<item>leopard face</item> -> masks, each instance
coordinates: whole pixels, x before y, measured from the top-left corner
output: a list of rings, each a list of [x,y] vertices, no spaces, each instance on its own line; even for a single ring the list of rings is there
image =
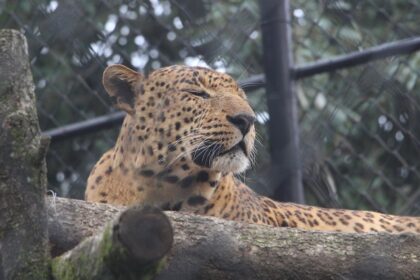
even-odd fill
[[[224,173],[230,172],[237,173],[242,172],[249,167],[253,151],[255,135],[254,121],[255,116],[247,101],[243,91],[230,76],[205,68],[181,66],[174,66],[160,69],[150,74],[147,78],[120,65],[115,65],[108,68],[104,74],[104,85],[118,107],[125,110],[131,117],[131,121],[125,125],[130,130],[127,134],[132,140],[138,142],[132,156],[138,154],[134,159],[136,167],[143,166],[156,162],[160,165],[168,167],[180,161]],[[128,138],[122,141],[130,141]]]

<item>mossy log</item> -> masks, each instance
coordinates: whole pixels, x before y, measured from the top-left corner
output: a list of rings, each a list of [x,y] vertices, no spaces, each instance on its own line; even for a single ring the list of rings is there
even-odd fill
[[[173,212],[166,212],[170,219],[174,229],[174,246],[168,256],[168,265],[155,279],[420,279],[420,235],[358,234],[333,233],[306,231],[288,228],[278,228],[238,223],[211,217],[199,216]],[[58,198],[49,198],[49,227],[52,243],[63,250],[70,244],[76,244],[82,238],[95,232],[125,208],[102,204],[87,203],[83,201]]]
[[[149,208],[133,207],[124,211],[114,223],[109,223],[101,233],[93,236],[83,241],[73,249],[54,259],[52,263],[52,274],[54,279],[58,280],[87,279],[110,279],[151,279],[164,267],[165,261],[164,257],[171,247],[173,242],[173,233],[171,225],[168,219],[163,212],[155,208]]]
[[[0,222],[0,279],[48,279],[48,240],[45,198],[46,180],[45,153],[49,142],[41,138],[37,115],[33,81],[30,67],[26,40],[22,34],[14,30],[0,30]]]

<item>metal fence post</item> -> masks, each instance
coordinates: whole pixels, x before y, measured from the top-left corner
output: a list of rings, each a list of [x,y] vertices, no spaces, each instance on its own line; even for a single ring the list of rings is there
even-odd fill
[[[299,157],[299,136],[297,118],[297,109],[295,97],[293,92],[291,34],[289,10],[289,0],[260,0],[261,25],[263,48],[263,57],[266,79],[266,88],[268,107],[270,117],[269,122],[269,131],[271,162],[270,182],[273,192],[272,197],[277,200],[304,203],[304,197],[301,179],[302,178]]]

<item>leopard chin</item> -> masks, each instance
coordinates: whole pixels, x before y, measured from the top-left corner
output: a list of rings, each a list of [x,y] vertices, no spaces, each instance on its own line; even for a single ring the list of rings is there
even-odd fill
[[[237,150],[230,153],[219,156],[214,159],[211,165],[211,169],[216,170],[223,173],[231,172],[235,174],[238,174],[243,172],[248,169],[250,165],[250,161],[249,159],[242,150]]]

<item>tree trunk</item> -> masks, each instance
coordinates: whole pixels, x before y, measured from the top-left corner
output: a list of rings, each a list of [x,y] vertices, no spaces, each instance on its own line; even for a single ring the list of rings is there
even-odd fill
[[[109,223],[101,233],[89,238],[85,240],[76,247],[63,255],[53,260],[52,265],[52,270],[53,278],[57,280],[72,279],[88,280],[93,279],[106,279],[110,280],[117,279],[152,279],[163,267],[165,263],[164,257],[171,247],[173,242],[173,233],[171,225],[167,217],[159,209],[146,207],[147,208],[133,207],[123,212],[114,224]]]
[[[13,30],[0,30],[0,155],[0,279],[47,279],[48,274],[47,225],[45,202],[46,178],[45,155],[48,141],[41,139],[35,104],[34,88],[28,60],[27,44],[23,34]]]
[[[211,217],[190,215],[174,212],[167,212],[174,228],[174,245],[169,257],[167,266],[156,279],[420,279],[420,235],[358,234],[314,232],[287,228],[278,228],[238,223]],[[82,201],[57,198],[49,198],[49,225],[51,241],[58,248],[65,251],[72,244],[76,244],[83,238],[95,232],[114,217],[124,208],[103,204],[93,204]]]
[[[46,279],[48,271],[48,240],[45,201],[46,179],[45,154],[48,142],[40,138],[41,137],[35,105],[34,87],[28,61],[28,52],[25,38],[22,34],[14,30],[0,30],[0,148],[0,279]]]

